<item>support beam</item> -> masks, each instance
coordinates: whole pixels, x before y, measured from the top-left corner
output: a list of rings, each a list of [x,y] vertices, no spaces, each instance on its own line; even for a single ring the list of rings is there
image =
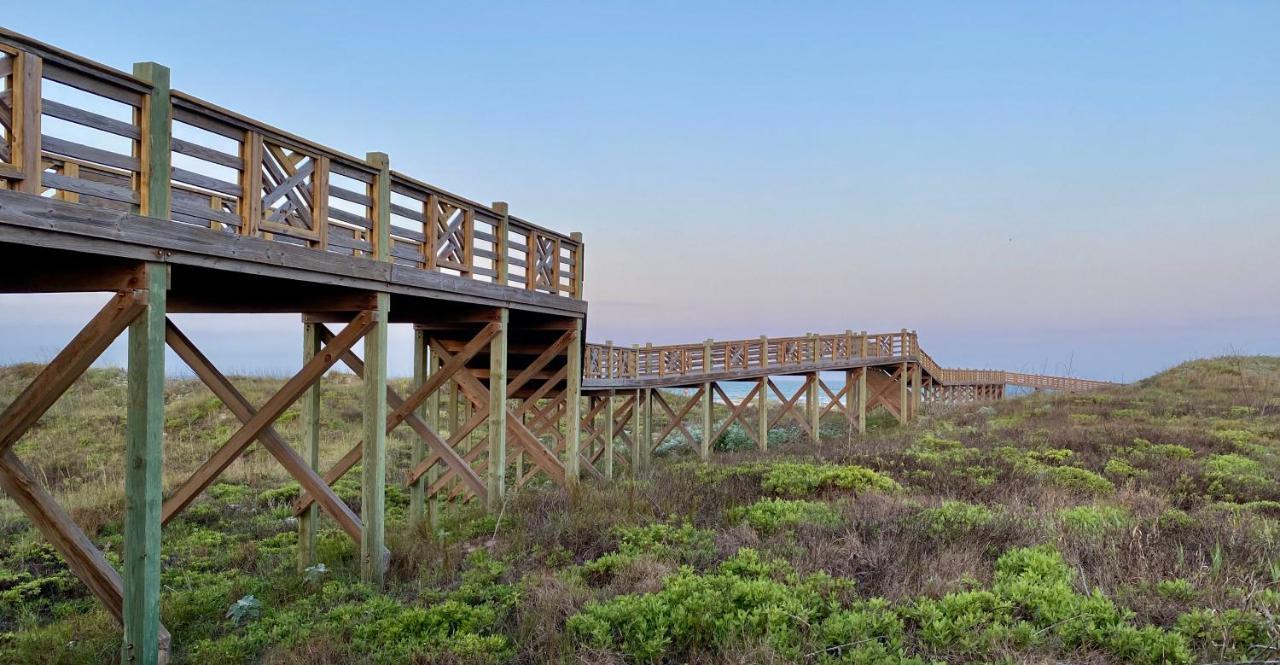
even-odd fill
[[[859,433],[865,433],[866,429],[867,409],[867,380],[868,368],[865,365],[858,370],[857,399],[857,415],[858,429]],[[866,338],[864,332],[863,339],[863,345],[865,350]]]
[[[757,444],[760,451],[768,451],[769,416],[768,418],[768,391],[769,378],[766,376],[759,378],[758,399],[759,403],[757,416],[758,424],[758,433]],[[761,347],[767,350],[767,346]],[[765,343],[762,337],[762,344]]]
[[[605,422],[605,428],[603,446],[604,465],[603,472],[609,481],[614,480],[615,432],[615,403],[614,396],[608,392],[603,398],[605,402],[604,416]]]
[[[912,376],[912,396],[911,415],[913,419],[918,417],[920,409],[923,389],[922,380],[922,365],[918,362],[912,365],[913,369]]]
[[[653,389],[646,388],[642,391],[640,419],[640,432],[637,444],[640,455],[639,476],[648,477],[650,470],[650,466],[653,447]]]
[[[632,435],[631,462],[632,476],[633,480],[641,478],[641,471],[643,464],[642,444],[644,427],[643,422],[644,400],[644,390],[635,390],[632,411]]]
[[[815,372],[807,376],[806,410],[812,441],[815,445],[820,444],[820,420],[821,416],[820,403],[819,374]],[[820,349],[816,335],[814,344],[815,356]]]
[[[426,376],[430,371],[430,350],[426,344],[426,332],[416,329],[413,333],[413,379],[412,390],[417,390],[426,380]],[[426,478],[420,478],[408,485],[408,525],[412,529],[420,528],[426,517]],[[413,442],[413,451],[410,462],[416,465],[426,458],[426,441],[418,437]],[[436,393],[432,393],[415,412],[422,421],[431,423],[430,404]]]
[[[486,506],[490,513],[497,514],[505,500],[507,463],[506,459],[507,439],[507,429],[505,425],[505,417],[507,413],[507,354],[509,311],[503,307],[499,314],[500,329],[490,341],[489,356],[490,364],[489,383],[487,479]]]
[[[700,457],[704,462],[709,460],[712,448],[714,444],[713,437],[713,392],[714,382],[708,382],[703,385],[702,402],[702,423]]]
[[[387,562],[384,558],[385,540],[385,522],[386,441],[388,413],[387,400],[387,332],[389,309],[389,293],[377,293],[377,306],[371,313],[373,317],[371,328],[364,339],[364,375],[362,475],[362,500],[361,509],[364,528],[361,544],[361,579],[379,589],[383,584]]]
[[[320,438],[321,404],[320,383],[318,380],[308,388],[302,399],[301,411],[302,449],[309,467],[318,475],[320,460]],[[299,538],[298,543],[298,567],[300,571],[316,564],[316,539],[319,516],[319,506],[314,503],[298,517]],[[303,365],[317,355],[324,346],[318,328],[322,325],[313,322],[303,322]]]
[[[897,378],[899,390],[899,408],[898,419],[900,424],[906,424],[909,420],[909,388],[908,384],[909,376],[909,364],[904,362],[899,367],[896,378]]]
[[[566,395],[566,434],[565,471],[567,484],[572,487],[578,483],[580,472],[580,416],[582,369],[582,319],[575,319],[575,334],[567,346]]]
[[[169,279],[168,267],[163,263],[146,264],[144,278],[146,309],[130,324],[128,336],[128,392],[125,455],[125,498],[123,562],[123,623],[122,662],[127,663],[156,663],[160,660],[159,627],[161,521],[165,369],[165,310]]]

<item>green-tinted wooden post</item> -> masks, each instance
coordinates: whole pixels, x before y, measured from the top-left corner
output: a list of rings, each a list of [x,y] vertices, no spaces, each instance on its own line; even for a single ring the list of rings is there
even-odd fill
[[[443,388],[433,391],[426,401],[426,424],[434,431],[441,433],[441,400]],[[439,530],[442,505],[439,492],[429,497],[425,497],[426,519],[434,535]],[[423,344],[428,347],[427,358],[428,363],[427,378],[439,371],[443,364],[437,355],[429,350],[429,337],[425,331],[417,331],[422,333],[424,339]],[[440,463],[431,467],[425,475],[424,488],[430,488],[440,477]]]
[[[362,519],[364,528],[361,541],[361,578],[376,587],[382,587],[387,562],[385,543],[385,512],[387,389],[387,332],[389,317],[389,293],[376,293],[375,325],[364,339],[364,377],[362,471]],[[371,199],[371,215],[374,227],[371,236],[374,260],[391,261],[390,226],[391,197],[390,193],[391,175],[388,155],[381,152],[366,153],[366,162],[378,170],[368,189]]]
[[[909,410],[909,384],[910,372],[908,363],[904,362],[900,366],[898,374],[899,388],[899,423],[904,424],[908,422]]]
[[[758,448],[762,451],[767,451],[768,447],[769,420],[768,415],[768,401],[769,379],[768,375],[759,379],[760,385],[758,392]]]
[[[167,645],[161,645],[159,612],[163,459],[165,321],[169,275],[167,265],[149,262],[145,268],[146,311],[128,328],[128,391],[125,462],[125,497],[123,579],[123,619],[122,662],[150,664],[167,657]],[[170,215],[171,107],[169,69],[154,62],[135,63],[134,76],[150,84],[153,90],[143,98],[140,147],[141,183],[139,213],[166,220]]]
[[[820,442],[820,416],[821,412],[819,404],[819,396],[820,392],[819,381],[819,374],[816,371],[808,376],[808,383],[806,395],[806,406],[809,424],[812,434],[813,443],[816,444]]]
[[[389,294],[384,292],[376,294],[375,326],[364,338],[363,417],[362,478],[362,492],[361,515],[364,527],[361,545],[361,575],[363,580],[377,587],[382,586],[385,569],[385,523],[386,435],[387,411],[386,393],[387,379],[387,333],[389,302]]]
[[[858,429],[859,433],[865,433],[866,429],[867,405],[867,380],[868,368],[864,366],[860,368],[858,373],[857,394],[857,415]]]
[[[640,432],[637,438],[637,443],[640,462],[639,467],[640,471],[639,476],[647,478],[653,445],[652,418],[652,388],[644,388],[642,392],[642,400],[639,406],[640,410]]]
[[[304,393],[301,403],[302,450],[307,461],[313,470],[320,471],[320,433],[321,395],[319,381]],[[299,517],[298,566],[300,571],[316,564],[316,540],[317,526],[320,514],[319,505],[313,501]],[[302,358],[304,364],[317,354],[324,347],[320,330],[321,324],[303,320],[303,351]]]
[[[490,341],[489,409],[487,427],[488,433],[486,505],[491,514],[500,511],[505,497],[507,462],[506,458],[507,442],[506,418],[507,414],[507,360],[509,312],[506,308],[499,308],[499,331]]]
[[[713,382],[708,381],[703,383],[702,401],[701,405],[702,415],[702,430],[701,443],[699,451],[701,459],[705,462],[709,460],[713,442],[711,442],[713,413]],[[710,374],[712,367],[712,350],[713,340],[709,338],[703,341],[703,361],[702,370],[704,374]],[[726,364],[728,361],[728,353],[726,349]]]
[[[854,370],[846,370],[845,375],[845,389],[844,402],[847,428],[846,443],[851,445],[855,428],[855,393]],[[851,352],[851,333],[847,333],[849,342],[845,348]]]
[[[635,400],[632,411],[632,434],[631,465],[632,478],[637,479],[641,477],[641,470],[643,462],[641,438],[643,427],[642,420],[643,390],[635,390]]]
[[[431,371],[431,361],[427,333],[415,328],[414,335],[413,376],[412,387],[414,392],[424,384]],[[409,524],[411,529],[419,529],[427,518],[426,499],[426,479],[423,474],[410,486]],[[421,437],[415,436],[411,456],[411,465],[415,466],[427,457],[428,452],[426,443]],[[416,410],[417,416],[434,429],[434,421],[431,412],[433,394]]]
[[[566,479],[569,485],[576,485],[579,479],[580,469],[580,434],[581,416],[580,411],[582,368],[582,319],[575,319],[575,333],[567,348],[565,430],[566,444],[565,463]]]
[[[166,298],[168,286],[168,266],[150,262],[145,271],[147,308],[128,329],[128,393],[126,435],[123,583],[123,631],[122,661],[126,663],[156,663],[160,659],[159,626],[162,479],[163,475],[164,371]]]
[[[602,399],[606,400],[604,410],[605,428],[604,433],[603,472],[606,478],[610,480],[614,479],[614,465],[615,443],[614,438],[615,416],[615,403],[614,396],[608,392]]]

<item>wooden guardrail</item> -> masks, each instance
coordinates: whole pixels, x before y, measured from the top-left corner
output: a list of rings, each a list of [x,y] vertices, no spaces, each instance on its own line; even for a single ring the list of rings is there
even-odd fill
[[[0,28],[0,187],[152,216],[232,235],[252,236],[344,256],[359,256],[528,290],[581,299],[584,250],[580,234],[563,235],[509,214],[506,203],[480,204],[390,169],[386,154],[371,153],[363,160],[225,109],[186,93],[169,90],[168,69],[144,62],[129,74]],[[171,210],[146,210],[147,189],[171,187]],[[170,174],[147,172],[154,160],[142,158],[145,149],[169,152]]]
[[[1010,385],[1061,391],[1083,391],[1114,384],[1084,379],[1016,373],[999,370],[952,369],[942,367],[920,347],[917,332],[904,330],[888,333],[847,332],[833,335],[812,334],[800,337],[746,339],[725,341],[707,340],[701,344],[618,347],[609,342],[586,344],[586,380],[695,377],[700,374],[746,372],[772,369],[781,371],[800,372],[848,364],[918,362],[925,373],[941,385]]]

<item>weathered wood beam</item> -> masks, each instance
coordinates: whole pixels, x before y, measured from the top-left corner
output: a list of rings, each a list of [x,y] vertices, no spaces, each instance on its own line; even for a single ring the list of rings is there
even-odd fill
[[[378,293],[377,309],[370,310],[374,320],[370,329],[364,338],[363,408],[362,421],[363,440],[362,459],[362,500],[363,536],[361,542],[361,579],[377,588],[382,587],[389,558],[385,552],[386,437],[388,429],[387,378],[387,350],[388,318],[390,298],[387,292]],[[406,418],[412,415],[411,411],[402,415]],[[386,168],[385,154],[382,167]],[[385,189],[388,185],[383,183],[380,188]],[[388,201],[389,194],[381,201]],[[384,228],[381,233],[385,236],[387,232]]]
[[[490,341],[489,390],[487,441],[488,439],[486,506],[491,513],[499,512],[505,500],[506,484],[506,461],[507,431],[503,417],[507,412],[507,351],[509,311],[504,308],[500,311],[499,330]]]
[[[23,436],[74,382],[101,354],[147,307],[147,294],[141,291],[123,291],[116,294],[35,378],[0,416],[0,455],[6,451]]]
[[[129,326],[127,371],[128,397],[126,410],[124,539],[122,569],[124,596],[122,658],[123,662],[154,663],[160,659],[159,611],[160,589],[161,522],[160,516],[163,488],[163,458],[165,379],[165,307],[169,281],[169,269],[165,264],[151,263],[145,267],[144,287],[145,308]]]
[[[302,399],[300,422],[302,430],[302,449],[305,453],[307,463],[314,473],[318,473],[320,468],[320,442],[321,398],[320,381],[308,388]],[[304,571],[317,563],[316,554],[316,547],[319,516],[319,506],[314,504],[298,516],[299,539],[298,544],[298,569]],[[310,361],[323,347],[324,342],[321,337],[319,330],[322,324],[311,322],[303,322],[303,363]]]

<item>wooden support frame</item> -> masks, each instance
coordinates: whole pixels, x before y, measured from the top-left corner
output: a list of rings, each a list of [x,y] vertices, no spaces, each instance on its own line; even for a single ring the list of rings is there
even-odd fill
[[[385,387],[388,405],[393,411],[386,419],[386,433],[405,422],[432,448],[432,454],[417,466],[424,472],[436,461],[443,459],[453,471],[458,472],[473,492],[483,495],[486,490],[484,482],[465,460],[456,453],[455,446],[466,436],[458,437],[451,430],[449,443],[445,441],[435,430],[412,412],[457,372],[488,343],[496,333],[496,327],[491,325],[483,327],[457,356],[453,356],[436,371],[431,372],[423,383],[407,398],[402,398],[389,387]],[[363,442],[357,444],[324,475],[326,483],[331,485],[344,476],[363,456]],[[340,355],[343,362],[359,377],[363,378],[366,370],[364,362],[349,349]],[[295,515],[306,509],[314,499],[307,493],[294,502]],[[328,329],[322,326],[320,332],[323,339],[336,339]],[[432,354],[437,360],[443,357],[433,347]],[[419,477],[412,475],[410,485]]]
[[[789,398],[784,394],[770,378],[766,378],[767,385],[780,401],[780,406],[777,412],[768,422],[769,430],[787,417],[794,419],[804,432],[813,438],[809,420],[802,415],[797,407],[800,398],[805,394],[809,386],[808,382],[801,386],[794,395]]]
[[[375,313],[363,310],[350,323],[297,373],[291,378],[186,481],[173,492],[162,508],[162,523],[167,523],[185,508],[225,470],[251,443],[316,381],[338,361],[339,357],[357,343],[376,323]]]
[[[303,398],[300,418],[302,430],[302,447],[308,464],[314,473],[319,473],[320,453],[321,392],[319,381],[308,389]],[[319,514],[319,506],[314,504],[298,516],[299,537],[298,546],[298,569],[304,571],[317,563],[316,548]],[[310,361],[322,349],[324,342],[319,331],[321,324],[310,322],[303,322],[303,349],[302,360],[304,364]]]
[[[698,438],[693,436],[684,423],[685,417],[702,401],[706,386],[698,387],[694,394],[686,398],[679,410],[673,409],[666,400],[661,391],[653,391],[653,401],[668,415],[668,421],[665,427],[651,444],[651,451],[661,446],[668,436],[678,429],[684,435],[686,442],[691,448],[695,448],[699,445]]]
[[[487,470],[486,505],[489,512],[497,514],[505,500],[507,462],[506,458],[507,432],[503,416],[507,413],[507,356],[509,312],[504,308],[499,311],[499,330],[490,341],[489,355],[490,361],[487,429],[488,449],[487,454],[488,466]]]
[[[167,265],[148,263],[138,265],[136,290],[119,291],[0,415],[0,484],[62,555],[71,569],[123,625],[122,659],[127,662],[160,662],[168,659],[169,635],[159,621],[160,501],[161,497],[164,385],[164,321],[168,279]],[[90,365],[127,328],[129,332],[128,393],[125,454],[126,458],[123,573],[117,573],[50,495],[35,480],[10,449]]]
[[[387,347],[390,297],[388,293],[380,292],[377,296],[376,309],[370,310],[373,320],[364,340],[363,406],[362,425],[364,439],[362,451],[362,501],[361,508],[364,524],[361,540],[361,579],[379,589],[382,585],[389,558],[385,551],[385,521],[386,441],[388,416],[387,385]],[[385,226],[381,232],[379,257],[390,250],[385,246],[387,232]],[[386,189],[389,178],[380,178],[379,193]],[[381,155],[384,174],[387,169],[385,155]],[[388,194],[382,201],[390,201]]]

